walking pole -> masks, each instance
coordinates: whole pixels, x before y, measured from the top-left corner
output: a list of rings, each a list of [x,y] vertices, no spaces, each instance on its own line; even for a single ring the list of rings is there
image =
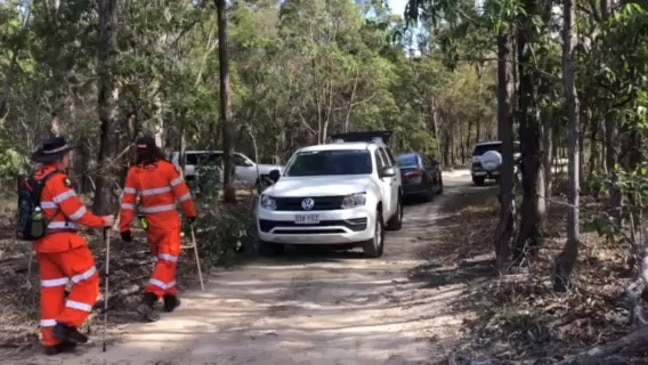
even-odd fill
[[[194,250],[197,267],[201,288],[202,291],[206,291],[205,290],[202,273],[201,268],[201,264],[199,256],[198,249],[196,241],[194,228],[193,224],[190,224],[191,236]]]
[[[104,232],[105,237],[106,241],[106,252],[105,275],[106,279],[105,284],[104,309],[104,313],[103,336],[103,352],[106,352],[106,334],[107,328],[108,310],[109,288],[109,278],[110,270],[109,272],[110,254],[110,241],[111,229],[107,228]]]

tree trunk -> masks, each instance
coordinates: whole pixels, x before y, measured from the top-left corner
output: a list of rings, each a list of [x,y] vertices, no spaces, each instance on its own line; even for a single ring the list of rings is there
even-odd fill
[[[553,135],[553,109],[548,108],[542,112],[542,123],[545,129],[542,142],[544,152],[542,162],[544,171],[545,185],[545,196],[550,197],[552,193],[552,167],[553,147],[552,143]]]
[[[117,104],[119,92],[115,78],[115,73],[117,49],[117,37],[118,17],[117,0],[99,0],[99,21],[100,27],[99,34],[100,38],[98,56],[99,94],[98,98],[99,108],[98,112],[101,123],[101,139],[98,160],[97,186],[93,208],[94,213],[102,215],[115,214],[118,203],[118,197],[114,192],[119,170],[119,166],[114,163],[114,159],[117,155],[119,139],[117,133],[117,119],[118,113]]]
[[[478,105],[480,105],[479,110],[481,114],[482,91],[483,67],[479,62],[476,67],[478,86]],[[475,143],[479,142],[481,138],[481,115],[478,116],[476,123],[476,130]],[[500,86],[498,79],[498,87]],[[499,95],[498,97],[498,104],[499,102]],[[499,47],[498,51],[499,52]],[[499,68],[498,71],[499,73]],[[499,103],[498,106],[499,108]],[[499,125],[498,128],[499,130]]]
[[[230,126],[232,114],[231,107],[229,76],[228,42],[227,41],[227,17],[226,0],[214,0],[217,9],[218,17],[219,58],[220,90],[220,118],[222,135],[224,158],[224,175],[223,179],[224,195],[224,200],[227,204],[236,202],[236,196],[233,184],[234,180],[234,166],[232,157],[234,150],[231,138]]]
[[[152,126],[153,136],[157,145],[158,146],[163,149],[166,148],[165,138],[164,137],[165,133],[164,112],[164,105],[161,93],[156,91],[160,89],[160,82],[156,80],[152,82],[153,89],[156,90],[155,94],[151,97],[154,108],[155,106],[153,117],[151,122]],[[164,43],[164,40],[159,40],[158,43]]]
[[[90,170],[91,162],[91,157],[94,152],[91,147],[93,144],[88,136],[82,135],[79,140],[79,149],[80,153],[73,155],[75,159],[75,167],[76,177],[75,179],[78,186],[77,192],[82,194],[87,193],[92,191],[92,186]]]
[[[498,136],[502,143],[502,164],[500,172],[500,191],[499,195],[500,205],[500,219],[495,236],[496,267],[500,273],[504,272],[506,262],[509,261],[511,240],[513,236],[515,212],[514,192],[513,157],[513,110],[512,97],[515,87],[513,78],[512,47],[510,34],[502,33],[497,37],[498,57]]]
[[[535,2],[531,0],[526,0],[527,15],[522,19],[523,27],[518,32],[517,42],[518,54],[518,70],[519,84],[518,101],[519,123],[523,179],[522,177],[523,195],[519,233],[513,250],[515,264],[521,264],[526,256],[533,257],[543,242],[544,194],[544,173],[541,162],[542,154],[542,148],[541,143],[544,130],[540,124],[535,103],[536,98],[534,77],[537,72],[528,66],[532,61],[532,52],[529,45],[533,40],[533,35],[531,15],[535,13]]]
[[[446,135],[444,138],[445,143],[443,145],[443,161],[444,165],[448,168],[452,167],[450,156],[450,148],[451,144]]]
[[[462,148],[462,164],[465,165],[466,163],[467,154],[470,153],[470,146],[472,141],[471,138],[471,134],[472,124],[469,120],[468,125],[466,136],[465,142],[465,146],[466,147]]]
[[[579,155],[580,157],[578,162],[579,164],[578,168],[579,176],[579,183],[584,180],[584,163],[583,165],[584,147],[585,137],[587,134],[587,127],[588,127],[587,123],[580,124],[581,117],[579,114],[579,141],[578,145],[579,151]],[[569,120],[569,115],[568,118]],[[569,140],[568,143],[569,145]]]
[[[454,138],[451,137],[453,136],[448,136],[448,139],[450,143],[450,159],[452,167],[454,167],[456,161],[455,158],[455,151]]]
[[[605,175],[607,175],[607,167],[605,162],[606,158],[606,146],[604,142],[605,138],[605,126],[603,120],[598,120],[597,127],[598,125],[598,130],[597,134],[598,136],[598,141],[600,149],[597,158],[597,165],[600,170],[601,168]]]
[[[599,130],[599,122],[593,118],[591,110],[588,110],[588,115],[592,123],[590,135],[590,153],[588,165],[588,176],[587,180],[592,182],[594,172],[598,168],[597,164],[599,155],[597,139]]]
[[[438,118],[438,108],[435,101],[431,100],[430,103],[430,114],[432,125],[434,132],[436,147],[436,151],[435,149],[436,154],[435,158],[440,164],[442,160],[441,153],[441,139],[439,135]]]
[[[579,241],[579,172],[580,166],[579,159],[580,151],[579,144],[580,140],[579,103],[576,87],[575,57],[577,42],[577,30],[575,26],[576,10],[575,0],[563,0],[563,24],[563,81],[569,122],[568,169],[569,180],[568,189],[568,201],[569,207],[567,215],[567,241],[560,255],[557,257],[553,280],[554,290],[562,293],[570,287],[570,276],[577,261]]]
[[[618,175],[616,171],[616,166],[619,161],[619,147],[618,114],[613,111],[608,111],[605,116],[604,129],[605,127],[605,163],[609,180],[608,188],[609,192],[609,198],[608,207],[617,224],[620,228],[622,224],[622,194],[618,185]],[[600,0],[601,14],[601,18],[602,22],[607,21],[610,15],[610,0]]]

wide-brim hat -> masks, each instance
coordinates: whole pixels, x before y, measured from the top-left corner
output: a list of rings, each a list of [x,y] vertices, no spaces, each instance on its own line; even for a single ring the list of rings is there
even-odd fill
[[[70,151],[77,147],[68,144],[64,137],[53,137],[47,139],[43,141],[41,146],[34,152],[33,152],[31,157],[32,161],[40,163],[45,163],[54,161]]]

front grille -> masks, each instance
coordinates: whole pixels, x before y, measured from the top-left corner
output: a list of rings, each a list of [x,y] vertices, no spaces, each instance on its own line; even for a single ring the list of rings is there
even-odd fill
[[[275,230],[274,234],[301,234],[299,235],[310,234],[316,235],[319,234],[343,234],[347,232],[342,229],[337,228],[339,229],[327,229],[321,230],[323,229],[311,230],[305,230],[283,229],[279,229]]]
[[[341,207],[344,196],[324,196],[320,197],[311,197],[314,201],[314,207],[308,211],[314,211],[337,210],[342,209]],[[304,211],[301,205],[303,200],[308,197],[283,197],[281,198],[275,198],[277,208],[275,209],[278,211]]]
[[[367,218],[353,218],[355,219],[339,220],[325,220],[321,221],[317,224],[297,224],[292,221],[280,221],[261,219],[259,221],[259,227],[262,232],[270,232],[274,227],[280,227],[316,227],[343,226],[357,232],[365,230],[367,227]],[[344,233],[345,232],[335,228],[336,232],[330,232],[327,233]],[[302,233],[298,230],[290,230],[290,233]],[[326,230],[314,230],[314,232],[326,233]],[[275,233],[285,233],[283,232],[275,231]],[[280,230],[284,232],[284,229]],[[338,230],[342,232],[337,232]]]

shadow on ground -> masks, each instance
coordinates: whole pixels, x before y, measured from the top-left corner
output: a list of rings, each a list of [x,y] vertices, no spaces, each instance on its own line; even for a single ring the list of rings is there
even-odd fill
[[[427,262],[410,270],[408,275],[410,282],[422,284],[422,288],[434,288],[438,290],[454,286],[460,286],[463,294],[449,304],[448,314],[460,316],[473,310],[472,302],[478,299],[479,288],[497,277],[494,262],[494,249],[490,239],[498,219],[496,186],[472,187],[460,189],[453,200],[444,202],[439,207],[437,218],[431,222],[422,220],[421,224],[433,225],[429,238],[431,244],[419,248],[418,255]],[[473,335],[469,330],[464,333],[465,339]],[[447,363],[445,357],[442,363]],[[480,359],[476,357],[469,360]]]

